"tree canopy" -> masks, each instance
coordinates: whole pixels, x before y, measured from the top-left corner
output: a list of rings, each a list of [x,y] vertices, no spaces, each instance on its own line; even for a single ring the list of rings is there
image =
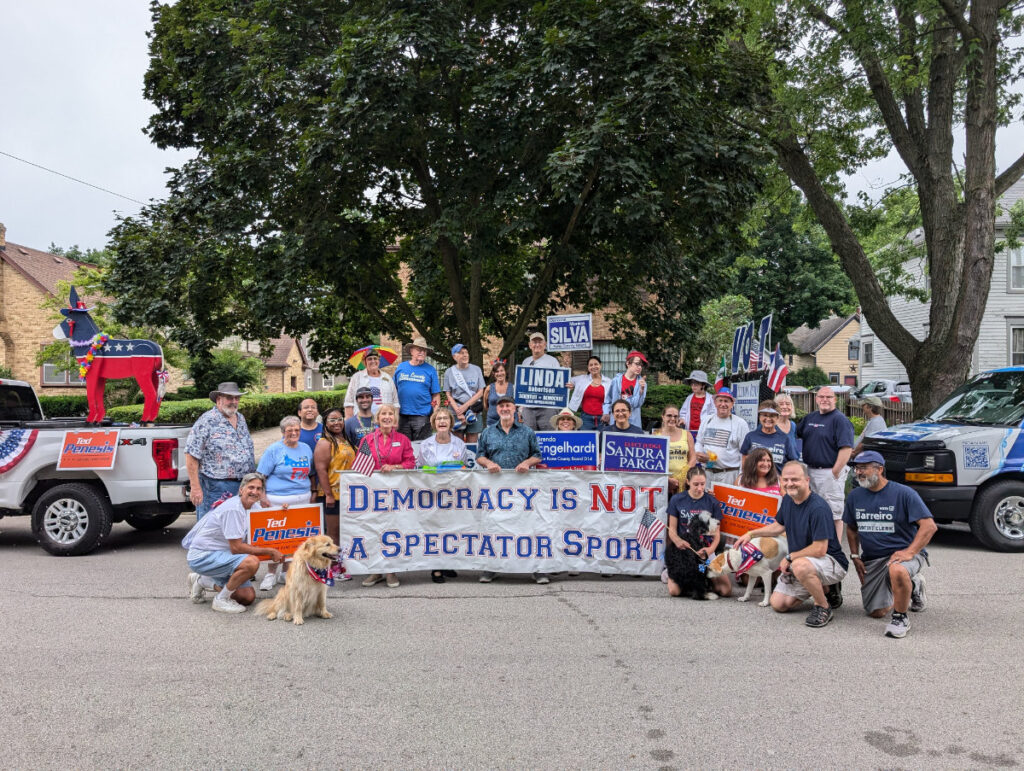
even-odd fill
[[[668,5],[632,0],[524,2],[431,2],[291,0],[181,0],[173,4],[156,4],[145,93],[157,108],[147,132],[161,147],[194,148],[197,156],[171,175],[169,198],[118,224],[111,235],[115,258],[106,285],[119,296],[118,315],[168,326],[189,351],[200,354],[228,333],[256,339],[312,331],[312,354],[330,364],[384,332],[408,341],[416,328],[441,351],[460,339],[479,362],[481,336],[499,337],[506,357],[544,316],[567,308],[619,308],[613,322],[627,342],[647,347],[655,366],[674,373],[685,334],[698,326],[699,307],[740,246],[740,226],[758,190],[763,156],[751,132],[733,119],[753,97],[745,59],[726,46],[736,19],[724,5],[696,0]]]

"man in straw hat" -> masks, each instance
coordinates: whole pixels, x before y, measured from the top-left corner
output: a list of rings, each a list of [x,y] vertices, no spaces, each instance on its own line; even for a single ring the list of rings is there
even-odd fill
[[[236,382],[222,382],[209,396],[215,406],[199,417],[191,429],[185,445],[186,465],[190,483],[190,500],[196,507],[197,519],[201,519],[216,501],[227,495],[237,495],[241,478],[256,469],[254,446],[245,418],[238,410],[241,393]]]
[[[426,341],[422,336],[417,336],[409,346],[410,359],[399,364],[394,375],[400,407],[398,431],[414,442],[425,439],[431,435],[429,420],[431,413],[440,403],[441,384],[435,367],[425,361],[429,350]]]

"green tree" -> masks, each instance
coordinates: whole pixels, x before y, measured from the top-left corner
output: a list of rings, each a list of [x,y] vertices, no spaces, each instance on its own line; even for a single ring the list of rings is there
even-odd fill
[[[522,344],[528,328],[561,309],[621,307],[616,320],[624,342],[648,346],[655,366],[677,367],[684,334],[696,326],[702,286],[718,286],[747,207],[757,193],[763,154],[731,117],[750,102],[747,77],[725,45],[735,15],[722,4],[697,1],[668,5],[634,0],[522,2],[434,2],[286,0],[270,3],[183,0],[156,5],[145,94],[158,106],[147,131],[160,147],[193,148],[197,156],[172,175],[169,198],[120,223],[111,236],[116,257],[106,285],[123,297],[117,313],[168,325],[194,355],[230,332],[252,339],[310,331],[313,356],[337,364],[343,354],[384,332],[408,341],[418,329],[440,351],[461,339],[480,362],[482,335],[504,340],[503,357]]]
[[[765,75],[756,125],[770,143],[784,172],[801,189],[851,280],[873,331],[906,367],[913,389],[915,414],[927,413],[943,395],[965,380],[988,295],[993,263],[996,201],[1024,172],[1024,155],[997,175],[995,163],[996,128],[1007,123],[1019,101],[1020,51],[1010,44],[1023,26],[1016,4],[1002,0],[838,0],[830,4],[812,0],[758,2],[746,4],[751,24],[749,35],[737,44],[761,59]],[[903,326],[887,303],[886,290],[844,208],[840,175],[886,153],[893,148],[907,169],[918,199],[931,288],[928,334],[922,342]],[[962,125],[967,144],[961,167],[954,157],[954,129]]]
[[[807,387],[811,387],[817,385],[824,385],[830,382],[827,373],[818,366],[811,366],[796,371],[788,375],[786,381],[788,385],[795,385]]]
[[[201,395],[213,390],[222,382],[236,382],[241,389],[250,391],[261,390],[263,385],[264,365],[260,358],[244,354],[236,347],[214,349],[210,357],[194,360],[190,365],[189,372],[195,384],[195,391]]]
[[[703,323],[692,349],[694,353],[690,358],[693,366],[706,371],[713,382],[719,368],[723,355],[730,364],[730,353],[735,329],[752,318],[753,312],[751,302],[747,297],[736,295],[724,295],[701,304],[700,313]]]

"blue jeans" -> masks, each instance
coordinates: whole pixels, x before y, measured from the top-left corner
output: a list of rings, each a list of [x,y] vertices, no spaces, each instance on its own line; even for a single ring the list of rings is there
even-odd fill
[[[240,485],[240,480],[223,480],[210,478],[200,473],[199,477],[203,500],[197,507],[196,512],[197,522],[210,510],[214,503],[226,493],[237,496]]]

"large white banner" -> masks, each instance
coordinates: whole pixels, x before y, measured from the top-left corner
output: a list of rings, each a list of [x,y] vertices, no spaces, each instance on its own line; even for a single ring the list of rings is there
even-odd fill
[[[431,474],[415,471],[375,474],[371,477],[347,473],[341,477],[340,534],[348,571],[354,574],[449,569],[483,570],[508,573],[575,571],[643,575],[660,575],[664,553],[664,532],[646,549],[637,538],[644,513],[650,510],[662,522],[667,521],[666,477],[661,475],[583,471],[482,472],[478,470]]]

